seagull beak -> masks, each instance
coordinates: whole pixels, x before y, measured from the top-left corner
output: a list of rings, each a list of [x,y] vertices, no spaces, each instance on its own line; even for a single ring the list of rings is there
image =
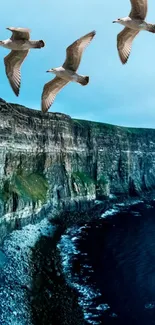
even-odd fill
[[[45,72],[52,72],[52,69],[50,69]]]
[[[115,20],[111,23],[116,23],[118,21],[116,20]]]

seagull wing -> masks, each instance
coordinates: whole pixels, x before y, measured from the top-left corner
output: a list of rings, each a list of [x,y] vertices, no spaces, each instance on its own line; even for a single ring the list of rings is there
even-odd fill
[[[130,0],[131,2],[132,9],[131,10],[129,17],[136,19],[139,19],[144,20],[147,14],[148,1],[146,0]]]
[[[93,31],[80,38],[70,45],[66,50],[66,59],[63,65],[64,68],[67,69],[71,70],[75,72],[78,68],[80,63],[83,52],[85,49],[89,44],[97,32]]]
[[[47,112],[51,105],[52,105],[57,94],[61,89],[69,83],[69,81],[63,79],[56,76],[53,80],[45,84],[44,89],[43,87],[42,98],[42,112]]]
[[[139,32],[138,30],[134,30],[126,27],[118,34],[117,39],[117,46],[119,55],[122,62],[124,64],[126,63],[129,57],[131,51],[132,43],[135,37]]]
[[[11,27],[6,28],[12,32],[12,34],[11,39],[14,40],[29,40],[30,38],[30,29],[24,28],[19,28]]]
[[[29,51],[30,50],[26,50],[24,51],[11,51],[4,59],[6,74],[9,80],[11,86],[14,92],[17,96],[19,95],[19,91],[21,82],[21,77],[20,68]]]

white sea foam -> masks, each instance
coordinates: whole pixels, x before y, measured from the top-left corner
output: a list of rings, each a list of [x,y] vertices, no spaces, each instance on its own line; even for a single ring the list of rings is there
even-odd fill
[[[75,241],[79,240],[78,239],[78,237],[74,237],[70,240]]]
[[[67,281],[69,285],[77,289],[79,296],[79,304],[83,310],[85,320],[90,324],[97,325],[101,324],[100,319],[99,321],[99,316],[101,316],[103,312],[110,308],[107,304],[103,304],[101,309],[99,306],[95,306],[95,299],[101,296],[100,291],[93,285],[87,285],[89,277],[88,274],[85,276],[83,276],[83,270],[87,268],[89,273],[94,272],[92,266],[85,263],[81,268],[80,275],[82,275],[81,279],[77,274],[72,273],[72,262],[77,254],[80,254],[84,256],[87,256],[87,253],[83,253],[81,254],[77,247],[76,248],[77,243],[77,239],[79,239],[83,230],[88,226],[86,224],[85,227],[77,228],[77,227],[69,229],[68,230],[65,235],[62,236],[60,241],[57,246],[60,251],[62,262],[63,271],[66,277],[66,281]],[[91,306],[94,305],[94,307]]]
[[[108,218],[106,217],[111,216],[117,214],[119,211],[119,209],[115,208],[111,208],[113,209],[110,209],[103,213],[100,218]]]
[[[140,200],[132,200],[130,203],[130,201],[128,202],[123,203],[125,202],[123,202],[117,203],[113,206],[114,207],[106,211],[102,214],[100,218],[106,218],[110,216],[114,215],[122,211],[121,207],[122,209],[124,207],[128,208],[130,206],[134,206],[140,203],[144,203],[144,201]],[[132,213],[136,215],[134,216],[138,216],[141,214],[138,212],[134,211]]]
[[[122,207],[126,206],[126,204],[122,202],[123,203],[117,203],[116,206]]]
[[[110,307],[108,304],[100,304],[96,309],[101,311],[105,311],[111,308]]]
[[[136,205],[140,203],[144,203],[144,201],[142,200],[133,200],[126,205],[128,206],[132,206]]]
[[[119,316],[115,313],[111,313],[109,316],[113,318],[117,318]]]
[[[145,304],[145,309],[154,309],[155,307],[155,301]]]
[[[149,204],[146,205],[147,209],[151,209],[155,207],[154,206]]]

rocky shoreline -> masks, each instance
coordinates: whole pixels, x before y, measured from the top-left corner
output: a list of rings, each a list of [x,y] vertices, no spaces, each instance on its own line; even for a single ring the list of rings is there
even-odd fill
[[[53,226],[45,219],[39,223],[35,225],[29,225],[24,227],[23,229],[14,231],[6,237],[5,241],[4,241],[0,251],[0,320],[0,324],[11,325],[32,325],[31,299],[32,301],[32,287],[33,269],[34,265],[33,260],[33,252],[36,242],[43,236],[48,238],[48,236],[52,237],[55,230],[55,226]]]
[[[126,197],[96,202],[95,206],[87,211],[75,212],[71,212],[67,211],[50,220],[44,219],[36,225],[29,225],[19,230],[14,231],[6,237],[0,250],[0,324],[5,325],[43,325],[47,324],[58,325],[86,325],[81,308],[78,303],[78,295],[75,289],[71,288],[66,282],[62,269],[60,253],[57,248],[57,244],[62,236],[68,228],[76,225],[80,226],[87,223],[95,218],[99,218],[107,210],[112,209],[117,206],[132,204],[138,201],[152,201],[155,197],[153,192],[145,195],[131,199]]]
[[[61,267],[61,261],[59,251],[56,246],[61,236],[68,227],[75,224],[81,224],[87,222],[91,219],[91,214],[85,211],[75,213],[67,211],[50,219],[45,218],[37,224],[33,224],[27,225],[21,229],[15,230],[7,235],[0,248],[0,324],[7,325],[19,325],[50,324],[54,325],[65,324],[85,325],[83,313],[78,304],[78,298],[76,290],[68,286],[63,275]],[[102,209],[104,205],[102,202]]]

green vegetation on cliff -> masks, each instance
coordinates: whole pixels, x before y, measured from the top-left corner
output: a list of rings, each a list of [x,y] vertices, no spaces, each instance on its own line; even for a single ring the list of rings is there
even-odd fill
[[[73,188],[75,193],[79,195],[85,195],[93,193],[94,191],[95,182],[94,181],[91,177],[91,176],[83,172],[79,171],[75,172],[73,172],[71,177],[72,177]]]
[[[96,181],[96,180],[91,177],[90,175],[80,171],[78,171],[73,173],[72,174],[72,180],[73,188],[74,192],[78,195],[93,195],[95,191],[95,187],[96,189],[96,195],[101,197],[102,196],[107,195],[108,190],[109,186],[107,178],[103,175],[101,175],[100,179]]]
[[[11,181],[5,181],[5,184],[3,190],[0,195],[1,198],[5,201],[6,201],[14,194],[21,198],[25,201],[31,201],[35,202],[39,201],[39,200],[43,202],[45,201],[48,188],[48,184],[47,181],[44,176],[36,173],[32,173],[28,175],[20,174],[19,175],[18,173],[13,175]]]
[[[131,127],[120,126],[106,123],[84,120],[73,119],[74,123],[80,126],[81,127],[85,127],[90,128],[95,127],[96,131],[97,129],[101,130],[108,131],[108,132],[113,131],[115,132],[119,130],[129,134],[142,135],[147,135],[149,129],[149,132],[153,132],[154,134],[154,129],[141,128]]]

